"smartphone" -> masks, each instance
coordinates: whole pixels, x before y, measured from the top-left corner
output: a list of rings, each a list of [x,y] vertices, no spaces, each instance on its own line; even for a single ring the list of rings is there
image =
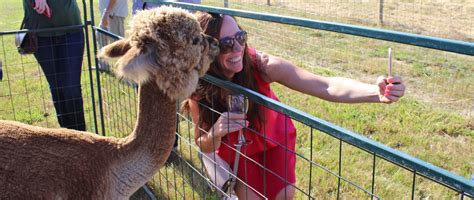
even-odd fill
[[[392,50],[390,47],[388,50],[388,61],[389,59],[388,64],[388,77],[392,77],[392,53],[393,55]],[[391,84],[397,85],[395,84],[400,84],[399,82],[395,82]]]

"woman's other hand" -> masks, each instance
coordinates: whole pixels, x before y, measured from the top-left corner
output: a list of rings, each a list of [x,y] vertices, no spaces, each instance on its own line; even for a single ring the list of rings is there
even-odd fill
[[[392,77],[388,77],[380,76],[377,80],[377,84],[379,88],[379,96],[380,102],[385,103],[392,103],[398,101],[404,94],[405,90],[405,86],[403,83],[401,78],[397,76]]]
[[[250,123],[245,119],[245,114],[240,114],[227,112],[223,112],[222,114],[211,128],[209,131],[208,136],[211,137],[216,138],[221,138],[229,133],[237,131],[242,129]]]
[[[37,13],[42,14],[44,13],[46,16],[50,16],[51,11],[46,1],[47,0],[35,0],[35,5],[34,3],[33,7],[36,11]]]
[[[257,70],[261,71],[266,69],[267,66],[269,61],[269,55],[264,53],[265,52],[258,51],[256,55],[256,66]]]
[[[103,28],[107,28],[109,25],[110,12],[108,10],[104,10],[103,14],[101,18],[101,23],[100,21],[99,27]]]

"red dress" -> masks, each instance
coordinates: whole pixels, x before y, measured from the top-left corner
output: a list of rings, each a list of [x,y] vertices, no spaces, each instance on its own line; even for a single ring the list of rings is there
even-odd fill
[[[296,130],[291,119],[282,114],[267,108],[259,104],[259,109],[263,110],[261,118],[264,122],[262,126],[255,128],[258,130],[252,130],[244,129],[244,135],[247,140],[251,140],[252,143],[242,148],[239,162],[238,177],[245,182],[257,193],[270,199],[274,199],[276,194],[282,189],[289,184],[295,183],[295,169],[296,157],[295,152]],[[222,143],[216,153],[229,164],[232,170],[236,153],[234,144],[237,144],[238,132],[233,132],[222,138]],[[279,100],[271,89],[269,83],[264,81],[260,75],[259,71],[255,70],[254,74],[258,88],[258,92],[279,102]],[[249,49],[249,53],[255,63],[256,57],[256,53],[255,49]]]

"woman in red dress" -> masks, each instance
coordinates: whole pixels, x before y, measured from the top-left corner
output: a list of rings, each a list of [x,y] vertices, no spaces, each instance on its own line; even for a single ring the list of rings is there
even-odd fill
[[[227,112],[226,97],[230,92],[201,80],[200,85],[195,93],[187,102],[195,125],[195,141],[204,153],[214,152],[232,167],[234,163],[238,131],[244,128],[244,137],[253,142],[241,148],[244,155],[239,158],[237,175],[238,180],[234,188],[239,199],[261,199],[265,197],[271,199],[290,199],[294,197],[295,190],[293,186],[296,181],[295,171],[296,157],[295,152],[296,130],[290,118],[257,104],[250,102],[247,115]],[[270,87],[270,83],[277,82],[290,88],[328,101],[347,103],[361,103],[365,102],[382,103],[391,103],[399,100],[404,94],[405,88],[400,77],[378,77],[376,84],[368,84],[349,79],[338,77],[325,77],[313,74],[281,58],[260,53],[247,45],[247,33],[240,28],[235,19],[231,16],[198,12],[197,16],[206,34],[214,37],[219,40],[221,53],[211,67],[207,74],[236,83],[278,101]],[[220,116],[215,111],[222,113]]]

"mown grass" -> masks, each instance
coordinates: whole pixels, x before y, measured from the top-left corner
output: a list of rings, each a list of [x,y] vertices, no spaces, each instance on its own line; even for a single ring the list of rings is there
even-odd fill
[[[238,18],[239,22],[250,34],[250,44],[260,50],[286,59],[316,74],[354,78],[366,82],[373,82],[377,76],[385,74],[387,62],[386,53],[388,46],[394,49],[394,71],[403,77],[408,88],[406,96],[398,103],[389,105],[373,104],[334,104],[292,91],[278,84],[271,85],[282,102],[337,125],[343,127],[465,177],[474,174],[474,138],[473,99],[474,61],[473,57],[405,45],[322,31]],[[16,53],[11,35],[1,36],[1,48],[0,57],[4,65],[4,80],[0,82],[0,119],[11,119],[41,126],[57,127],[54,109],[51,102],[48,86],[35,60],[31,56],[21,57]],[[178,150],[181,159],[162,169],[152,182],[159,197],[174,199],[190,198],[205,199],[217,199],[216,194],[211,192],[203,178],[195,170],[202,172],[189,123],[182,121],[179,127],[182,138]],[[101,73],[101,91],[103,95],[104,122],[108,135],[123,136],[128,134],[132,128],[135,117],[136,94],[134,88],[115,79],[111,74]],[[304,157],[310,159],[334,172],[338,171],[339,140],[314,130],[299,122],[295,122],[298,130],[297,152]],[[376,157],[375,194],[387,199],[407,199],[411,192],[412,173]],[[267,7],[258,3],[242,2],[231,2],[231,7],[267,12],[282,12],[289,15],[371,25],[375,23],[338,11],[336,18],[327,13],[342,4],[335,2],[313,11],[311,7],[292,9],[300,4],[308,5],[306,1],[295,2],[293,7],[289,5]],[[297,186],[318,199],[334,199],[337,195],[337,178],[318,167],[310,167],[307,161],[297,158]],[[342,142],[342,176],[370,190],[373,155]],[[21,3],[10,0],[0,6],[0,31],[17,30],[22,18]],[[455,193],[419,177],[416,181],[416,198],[455,199]],[[83,77],[86,117],[88,121],[88,131],[98,131],[93,120],[92,103],[98,108],[97,97],[93,102],[90,82],[97,83],[94,70],[90,77],[85,60]],[[367,199],[368,195],[342,181],[341,198],[346,199]],[[460,37],[451,29],[463,25],[464,20],[457,20],[458,24],[442,26],[425,33],[431,35],[445,35],[450,38]],[[421,33],[426,27],[414,26],[418,23],[400,25],[403,18],[397,17],[398,23],[387,23],[382,27],[397,30],[415,30]],[[404,9],[400,6],[387,6],[402,16],[409,16],[410,9]],[[405,5],[412,3],[414,7],[432,8],[432,2],[427,4],[404,1]],[[463,29],[460,39],[472,37],[472,28]],[[202,1],[206,4],[222,6],[222,2],[211,1]],[[463,1],[452,5],[465,4],[465,9],[472,9],[469,3]],[[432,18],[435,23],[444,23],[439,18]],[[306,199],[300,191],[296,199]],[[360,13],[364,12],[363,8],[356,7]],[[452,4],[445,2],[447,8]],[[96,22],[99,15],[95,12]],[[459,15],[452,13],[451,18]],[[97,92],[95,86],[94,93],[96,98]],[[430,15],[425,10],[423,15]],[[463,26],[470,27],[469,22]]]

